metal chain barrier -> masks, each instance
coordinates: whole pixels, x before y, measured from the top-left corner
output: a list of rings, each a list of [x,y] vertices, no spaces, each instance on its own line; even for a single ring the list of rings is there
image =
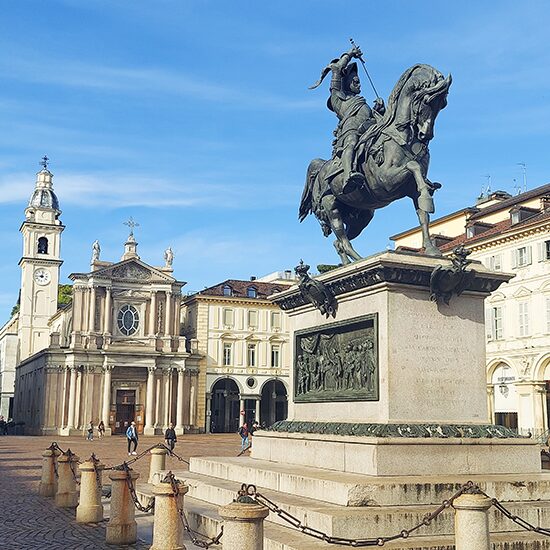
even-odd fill
[[[100,479],[100,472],[97,466],[100,462],[100,461],[95,455],[95,453],[92,453],[89,460],[93,463],[94,470],[96,479],[96,484],[99,491],[102,491],[102,483]]]
[[[351,539],[331,536],[316,529],[309,527],[296,517],[281,508],[268,498],[258,492],[254,485],[243,484],[238,494],[241,496],[246,496],[250,497],[258,503],[264,505],[272,512],[276,514],[283,520],[306,535],[316,539],[321,540],[329,544],[335,544],[353,547],[383,546],[388,542],[398,539],[405,539],[422,527],[427,526],[445,510],[451,507],[455,499],[467,492],[475,491],[476,488],[473,482],[469,482],[459,487],[461,488],[448,499],[444,500],[438,508],[432,512],[425,515],[420,523],[410,529],[404,529],[392,536],[379,537],[359,539]]]
[[[191,541],[195,546],[206,549],[218,544],[223,534],[223,526],[218,534],[214,538],[207,537],[199,532],[191,528],[184,510],[183,507],[178,507],[178,512],[184,529],[187,533]],[[179,493],[176,479],[173,473],[170,470],[161,482],[170,482],[174,496],[176,500]],[[198,539],[197,535],[202,537]]]
[[[71,460],[73,456],[77,456],[70,449],[66,449],[68,450],[62,454],[69,457],[69,464],[72,474],[74,480],[77,485],[80,485],[80,481],[77,477],[77,476],[74,465],[74,461],[72,460]],[[80,464],[82,462],[78,461],[79,465]]]
[[[147,513],[154,509],[154,500],[153,498],[148,506],[143,506],[139,501],[136,493],[135,488],[130,475],[130,471],[128,463],[123,463],[122,467],[116,467],[112,469],[120,469],[126,471],[126,482],[133,502],[136,508],[137,509],[142,512]]]
[[[522,518],[513,514],[500,502],[496,498],[492,498],[482,491],[480,493],[487,497],[491,499],[493,506],[509,519],[527,531],[535,532],[535,533],[550,537],[550,529],[546,528],[540,527],[535,526],[530,523]]]

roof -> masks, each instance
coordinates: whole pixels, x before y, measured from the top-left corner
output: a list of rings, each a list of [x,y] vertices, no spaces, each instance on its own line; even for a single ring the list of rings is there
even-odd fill
[[[256,280],[243,280],[229,279],[216,285],[206,288],[193,296],[202,295],[209,296],[230,297],[225,295],[224,294],[224,287],[229,286],[232,290],[231,297],[251,298],[247,296],[247,289],[251,288],[255,288],[257,292],[256,299],[265,300],[271,295],[281,291],[289,285],[282,284],[261,282]]]
[[[484,208],[479,208],[479,206],[474,206],[463,208],[441,217],[430,221],[430,226],[434,225],[463,213],[469,212],[469,220],[475,220],[483,218],[492,213],[512,208],[514,206],[537,197],[550,194],[550,183],[544,185],[506,199]],[[417,225],[390,237],[391,240],[397,240],[408,234],[417,232],[421,227]]]
[[[465,245],[467,247],[470,245],[494,235],[499,235],[543,221],[550,220],[550,210],[545,210],[520,222],[512,225],[511,219],[508,218],[491,226],[485,231],[469,238],[466,237],[466,233],[464,232],[451,241],[440,246],[439,249],[443,252],[449,251],[461,244]]]
[[[470,219],[477,219],[482,218],[489,214],[502,210],[510,209],[512,207],[516,205],[545,194],[550,193],[550,183],[509,198],[490,206],[481,209],[476,213],[472,215]]]

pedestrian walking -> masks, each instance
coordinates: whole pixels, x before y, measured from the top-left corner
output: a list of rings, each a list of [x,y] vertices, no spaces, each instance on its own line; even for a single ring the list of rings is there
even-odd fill
[[[104,437],[105,433],[105,426],[103,420],[101,420],[98,425],[98,435],[99,439],[102,439]]]
[[[86,439],[89,441],[93,441],[93,436],[94,426],[92,421],[90,421],[88,425]]]
[[[170,453],[170,455],[172,455],[177,439],[173,423],[170,423],[168,428],[166,429],[165,434],[165,441]]]
[[[128,455],[137,455],[138,435],[136,425],[134,421],[132,421],[126,432],[126,436],[128,441]],[[133,446],[133,450],[131,450],[132,444]]]
[[[3,415],[0,415],[0,435],[7,435],[7,423]]]
[[[242,441],[241,442],[241,450],[243,451],[248,447],[249,441],[249,431],[247,423],[246,422],[240,427],[238,432],[241,437]]]

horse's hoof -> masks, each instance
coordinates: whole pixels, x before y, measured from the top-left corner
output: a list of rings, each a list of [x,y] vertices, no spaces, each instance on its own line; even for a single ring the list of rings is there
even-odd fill
[[[425,247],[425,255],[433,257],[443,257],[442,253],[437,247],[432,244],[430,245]]]

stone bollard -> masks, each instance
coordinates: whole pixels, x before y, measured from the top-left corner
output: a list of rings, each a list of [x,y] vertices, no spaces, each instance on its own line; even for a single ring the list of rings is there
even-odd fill
[[[222,547],[225,550],[233,550],[237,548],[240,550],[263,550],[263,521],[269,515],[269,510],[264,506],[256,502],[248,496],[241,496],[235,501],[226,506],[220,507],[218,511],[224,522],[223,526]]]
[[[184,494],[188,492],[188,487],[179,481],[174,484],[177,489],[177,496],[174,496],[174,490],[170,482],[165,481],[154,485],[153,492],[155,499],[154,523],[153,534],[153,544],[149,550],[186,550],[183,539],[183,526],[179,512],[183,507]]]
[[[39,486],[39,495],[47,497],[54,497],[56,493],[57,487],[56,462],[57,458],[60,454],[59,450],[52,446],[41,454],[43,455],[41,480]]]
[[[57,491],[55,497],[55,502],[56,506],[64,508],[75,508],[78,503],[78,494],[76,488],[76,482],[74,472],[79,459],[77,455],[72,454],[70,450],[65,454],[61,454],[58,459],[58,482]]]
[[[469,494],[465,493],[456,498],[453,503],[455,510],[455,550],[490,550],[489,524],[488,519],[488,511],[492,504],[491,499],[481,494]]]
[[[112,482],[111,493],[110,518],[106,528],[106,544],[123,545],[134,544],[137,539],[137,525],[135,519],[135,505],[130,492],[127,481],[127,472],[124,470],[114,470],[108,475]],[[128,473],[133,485],[139,477],[139,473],[129,469]]]
[[[92,454],[91,458],[80,465],[79,469],[81,473],[80,484],[80,495],[79,504],[76,510],[76,521],[79,523],[97,523],[103,521],[103,505],[101,504],[102,488],[102,472],[105,467]]]
[[[166,470],[166,457],[168,450],[164,447],[155,447],[150,451],[151,455],[150,469],[149,474],[148,483],[154,483],[154,478],[156,473]]]

